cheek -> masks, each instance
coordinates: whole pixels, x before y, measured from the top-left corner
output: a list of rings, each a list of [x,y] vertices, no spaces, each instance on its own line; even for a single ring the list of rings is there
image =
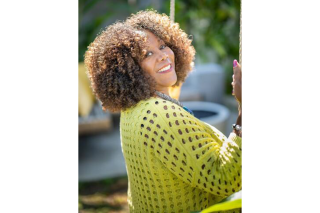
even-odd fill
[[[169,47],[168,54],[169,56],[173,58],[174,58],[174,53]]]
[[[151,61],[147,60],[149,61],[144,61],[141,63],[141,67],[143,71],[148,73],[151,74],[152,74],[152,69],[153,69],[151,65],[153,64],[149,62]]]

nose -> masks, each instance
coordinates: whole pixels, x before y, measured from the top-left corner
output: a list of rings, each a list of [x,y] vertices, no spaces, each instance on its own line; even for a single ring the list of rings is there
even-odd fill
[[[164,52],[160,52],[159,59],[157,60],[162,61],[163,61],[167,59],[169,56]]]

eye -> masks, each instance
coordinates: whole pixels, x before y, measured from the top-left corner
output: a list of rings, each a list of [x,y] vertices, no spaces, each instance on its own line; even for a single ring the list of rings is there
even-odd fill
[[[162,44],[160,47],[161,50],[167,47],[165,44]],[[146,57],[150,56],[154,53],[151,52],[147,52]]]
[[[163,44],[163,45],[160,46],[160,49],[163,49],[167,47],[167,46]]]

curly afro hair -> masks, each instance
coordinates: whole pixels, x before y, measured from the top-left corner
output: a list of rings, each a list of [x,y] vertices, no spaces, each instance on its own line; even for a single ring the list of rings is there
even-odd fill
[[[174,52],[175,58],[175,69],[177,77],[177,82],[172,86],[174,87],[185,81],[188,74],[192,69],[195,52],[194,48],[191,44],[192,41],[184,31],[180,29],[179,24],[172,22],[167,15],[158,13],[152,9],[146,11],[142,11],[132,15],[125,22],[117,22],[111,25],[101,32],[89,46],[85,54],[85,63],[88,70],[88,74],[93,92],[97,98],[101,101],[103,109],[113,112],[118,112],[134,106],[140,101],[155,96],[155,81],[148,73],[143,71],[139,64],[144,59],[146,51],[146,44],[147,38],[145,33],[140,32],[144,30],[148,30],[164,41],[167,46]]]

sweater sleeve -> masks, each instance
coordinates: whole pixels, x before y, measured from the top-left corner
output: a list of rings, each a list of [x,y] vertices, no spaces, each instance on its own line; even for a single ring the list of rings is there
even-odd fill
[[[241,189],[241,138],[232,133],[228,138],[215,128],[199,120],[177,105],[161,99],[155,99],[144,108],[150,116],[142,118],[148,123],[151,123],[154,128],[149,127],[152,135],[152,143],[154,143],[154,154],[164,165],[180,179],[194,187],[196,187],[218,196],[227,196]]]

